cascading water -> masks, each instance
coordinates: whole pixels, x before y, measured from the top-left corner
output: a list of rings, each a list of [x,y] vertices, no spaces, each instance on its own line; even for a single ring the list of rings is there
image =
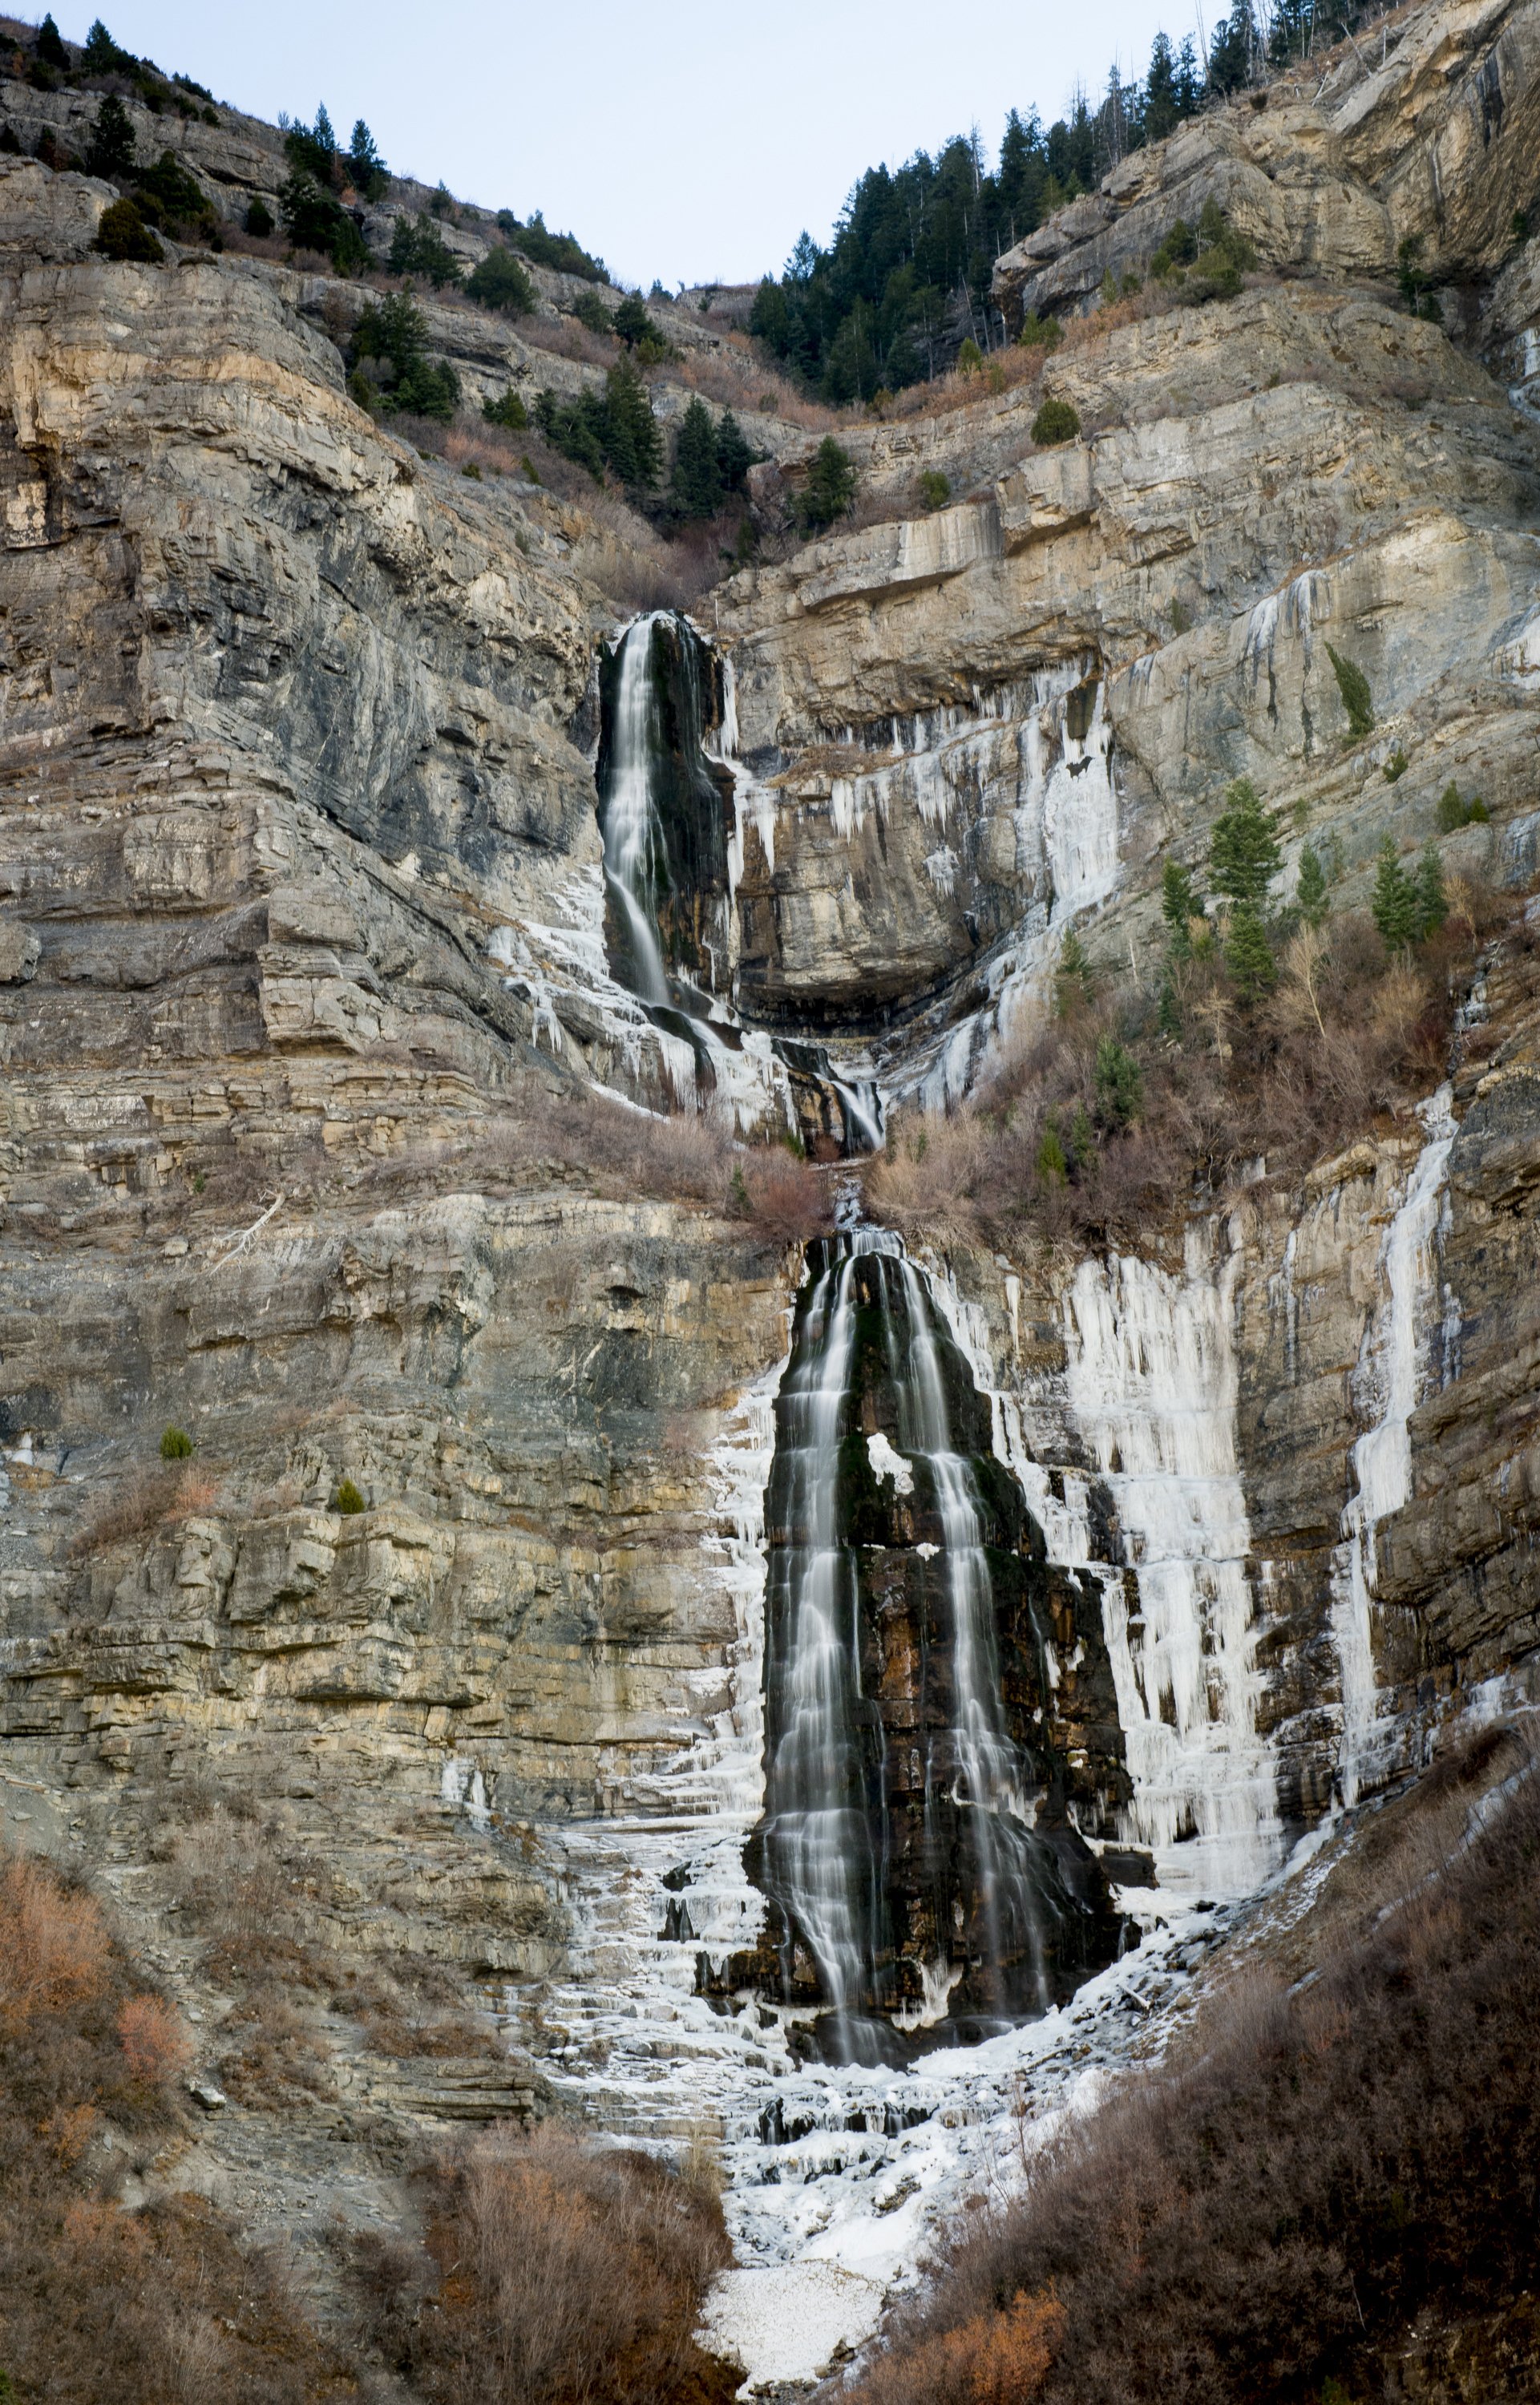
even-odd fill
[[[643,1001],[666,1006],[671,1001],[657,925],[657,898],[668,874],[665,837],[654,796],[652,767],[656,743],[652,650],[658,612],[634,620],[621,643],[600,820],[607,885],[622,924],[625,979]]]
[[[884,1331],[897,1395],[901,1448],[924,1456],[930,1467],[942,1529],[954,1647],[953,1801],[965,1809],[968,1840],[975,1858],[989,1958],[994,1962],[1028,1959],[1039,2005],[1048,2004],[1040,1927],[1024,1838],[1027,1806],[1024,1762],[1005,1725],[993,1586],[986,1555],[981,1498],[970,1464],[953,1447],[933,1304],[915,1266],[900,1257],[910,1337],[906,1358],[899,1357],[895,1322],[889,1316]],[[926,1776],[927,1809],[933,1777]]]
[[[925,1280],[893,1233],[862,1227],[814,1246],[781,1398],[768,1510],[766,1816],[761,1852],[763,1885],[779,1918],[775,1983],[784,1997],[827,2007],[826,2049],[850,2059],[892,2050],[891,2030],[989,2025],[1039,2011],[1116,1948],[1116,1928],[1093,1859],[1062,1813],[1038,1825],[1053,1766],[1032,1759],[1010,1724],[1000,1629],[1008,1620],[1019,1710],[1052,1685],[1035,1579],[1040,1579],[1041,1539],[989,1449],[989,1411],[942,1323]]]
[[[800,1352],[782,1385],[773,1475],[789,1540],[778,1553],[769,1607],[770,1624],[779,1638],[771,1668],[777,1684],[777,1734],[768,1765],[767,1883],[809,1949],[835,2016],[846,2018],[874,1985],[881,1888],[871,1841],[868,1790],[871,1771],[861,1744],[859,1609],[855,1562],[839,1531],[838,1461],[846,1415],[854,1323],[851,1255],[824,1262],[802,1317]]]
[[[739,776],[731,667],[716,659],[685,619],[661,611],[640,616],[627,629],[601,680],[603,724],[598,771],[611,957],[616,978],[642,1004],[667,1065],[675,1102],[697,1107],[718,1096],[742,1127],[762,1124],[775,1096],[784,1126],[798,1124],[823,1158],[830,1149],[852,1156],[882,1146],[882,1104],[873,1080],[834,1075],[825,1046],[744,1030],[718,987],[728,966],[730,876],[724,790]],[[717,704],[721,711],[713,747],[707,735]]]

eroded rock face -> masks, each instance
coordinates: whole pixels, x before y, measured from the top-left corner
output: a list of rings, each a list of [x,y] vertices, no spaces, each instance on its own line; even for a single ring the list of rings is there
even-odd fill
[[[511,1096],[558,1096],[605,1030],[563,1030],[530,970],[489,952],[500,926],[602,918],[594,790],[580,719],[603,605],[504,504],[417,458],[346,401],[337,350],[300,312],[301,279],[258,260],[175,260],[153,272],[106,262],[86,248],[106,192],[84,179],[5,161],[0,216],[33,233],[6,255],[0,441],[7,565],[0,758],[0,1140],[9,1263],[3,1339],[7,1713],[14,1752],[70,1787],[88,1825],[116,1787],[194,1784],[209,1763],[236,1789],[309,1809],[349,1870],[332,1920],[353,1939],[530,1978],[560,1960],[565,1919],[539,1851],[497,1853],[475,1819],[592,1812],[699,1723],[724,1608],[701,1583],[714,1491],[703,1468],[725,1406],[781,1350],[781,1264],[695,1212],[598,1202],[527,1138],[498,1155],[499,1202],[448,1174]],[[376,1814],[392,1791],[428,1830],[407,1877]],[[185,1472],[157,1458],[168,1423],[196,1443]],[[361,1514],[333,1510],[342,1479],[362,1487]]]
[[[862,1034],[951,991],[950,1017],[965,1018],[1055,929],[1146,880],[1150,859],[1169,845],[1196,858],[1227,779],[1248,773],[1269,800],[1311,811],[1312,840],[1335,843],[1350,881],[1383,838],[1432,835],[1437,796],[1451,779],[1484,794],[1501,820],[1531,806],[1537,449],[1504,396],[1437,329],[1365,298],[1273,289],[1115,329],[1052,361],[1047,377],[1080,413],[1085,439],[1043,452],[1030,446],[1031,398],[984,403],[992,496],[925,522],[834,536],[788,563],[733,580],[716,609],[736,668],[741,744],[755,787],[737,894],[740,991],[751,1010],[809,1013]],[[874,429],[862,465],[881,490],[912,473],[897,430]],[[1354,739],[1332,650],[1368,676],[1376,724]],[[1149,900],[1100,911],[1109,952],[1151,940]],[[1378,771],[1395,749],[1408,765],[1393,786]],[[1081,692],[1079,726],[1052,696]]]
[[[80,1842],[132,1870],[200,1780],[285,1812],[327,1863],[309,1908],[337,1948],[438,1957],[538,2003],[570,1961],[569,1873],[622,1889],[641,1860],[592,1831],[649,1813],[721,1818],[724,1755],[756,1815],[757,1670],[738,1610],[756,1582],[765,1449],[736,1416],[748,1392],[767,1425],[798,1264],[741,1220],[600,1190],[557,1142],[560,1114],[587,1079],[660,1105],[678,1091],[608,976],[594,771],[600,651],[619,618],[514,488],[473,485],[389,437],[346,400],[340,350],[362,290],[234,253],[124,267],[90,249],[108,186],[0,160],[0,1050],[3,1697],[7,1762],[64,1803]],[[1421,843],[1448,782],[1485,795],[1492,823],[1440,838],[1446,862],[1519,887],[1540,871],[1535,429],[1503,389],[1533,381],[1533,248],[1501,248],[1533,142],[1532,5],[1422,11],[1380,76],[1205,120],[1055,222],[1020,296],[1068,305],[1211,192],[1296,283],[1096,331],[1053,357],[1038,388],[850,432],[871,522],[731,580],[713,598],[709,724],[723,759],[681,781],[682,871],[671,931],[762,1026],[866,1045],[896,1090],[956,1100],[1003,1034],[1038,1023],[1062,935],[1147,976],[1156,956],[1155,863],[1200,856],[1226,780],[1241,772],[1328,849],[1355,903],[1382,835]],[[1355,1448],[1384,1425],[1394,1321],[1387,1249],[1432,1138],[1388,1127],[1288,1194],[1261,1183],[1183,1248],[1107,1261],[956,1252],[933,1265],[973,1379],[966,1447],[988,1506],[1008,1709],[1065,1859],[1114,1833],[1201,1892],[1245,1890],[1337,1795],[1408,1766],[1448,1704],[1533,1651],[1533,996],[1494,955],[1485,1022],[1462,1030],[1434,1234],[1412,1263],[1405,1495],[1378,1522],[1365,1610],[1353,1617]],[[954,1725],[928,1501],[873,1483],[859,1568],[876,1727],[897,1755]],[[967,1981],[980,1902],[904,1773],[883,1812],[899,1958],[964,1971],[958,2015],[1024,2001]],[[433,308],[431,331],[477,397],[537,376],[569,390],[596,374],[466,309]],[[1428,270],[1480,278],[1464,334],[1505,379],[1392,300],[1395,245],[1422,231]],[[197,120],[175,138],[235,213],[282,162],[276,135]],[[524,2074],[413,2089],[426,2114],[529,2108]],[[1073,402],[1081,438],[1044,451],[1029,436],[1041,389]],[[872,1360],[858,1439],[901,1436],[894,1396]],[[728,1962],[743,1900],[723,1884],[695,1900]],[[1331,648],[1368,678],[1375,725],[1354,735]],[[797,471],[803,432],[756,420],[750,436]],[[936,467],[957,498],[922,517],[916,481]],[[1091,1962],[1110,1928],[1093,1880]],[[162,1465],[168,1426],[196,1450]]]
[[[1045,1530],[1050,1561],[1098,1567],[1138,1835],[1155,1846],[1163,1880],[1249,1884],[1334,1803],[1420,1768],[1434,1730],[1485,1682],[1529,1676],[1534,1654],[1537,1384],[1531,1295],[1540,1259],[1535,1162],[1540,1133],[1535,977],[1528,948],[1491,969],[1448,1092],[1444,1135],[1418,1124],[1365,1141],[1310,1174],[1301,1188],[1250,1196],[1185,1259],[1079,1263],[1045,1245],[1009,1262],[956,1244],[949,1258],[980,1382],[1002,1396],[1005,1445]],[[1383,1509],[1365,1542],[1357,1506],[1368,1480]]]
[[[1404,241],[1419,244],[1420,263],[1442,283],[1491,274],[1512,249],[1512,214],[1533,199],[1540,125],[1540,17],[1531,0],[1490,0],[1490,6],[1447,6],[1420,11],[1390,39],[1347,49],[1321,84],[1314,69],[1299,90],[1282,81],[1184,127],[1164,144],[1129,155],[1100,186],[1006,253],[996,265],[996,297],[1004,308],[1044,315],[1087,305],[1108,274],[1143,274],[1175,218],[1195,225],[1207,202],[1218,204],[1267,265],[1292,274],[1337,279],[1389,277]]]

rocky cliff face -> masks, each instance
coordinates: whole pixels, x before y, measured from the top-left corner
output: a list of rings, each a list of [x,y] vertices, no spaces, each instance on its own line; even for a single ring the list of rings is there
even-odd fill
[[[1157,856],[1200,859],[1226,781],[1243,772],[1339,864],[1341,903],[1362,899],[1384,835],[1518,896],[1540,871],[1536,252],[1508,230],[1534,196],[1534,4],[1415,8],[1321,88],[1218,112],[1126,167],[1000,264],[1005,306],[1071,311],[1215,197],[1270,271],[1205,309],[1126,302],[1083,318],[1028,384],[848,433],[869,521],[730,577],[699,610],[699,721],[674,724],[669,944],[726,1006],[712,1079],[607,952],[597,787],[622,609],[578,571],[548,496],[462,478],[372,423],[347,398],[338,344],[360,294],[261,257],[181,254],[138,268],[91,251],[108,186],[0,156],[0,1198],[5,1793],[110,1870],[213,2032],[231,2003],[183,1922],[177,1865],[238,1798],[288,1864],[294,1939],[355,1965],[437,1958],[502,2013],[497,2068],[373,2072],[334,2018],[327,2144],[384,2146],[428,2120],[528,2105],[538,2083],[622,2126],[683,2129],[704,2108],[742,2143],[745,2193],[772,2162],[797,1994],[750,2013],[723,1966],[749,1962],[768,1996],[776,1933],[742,1866],[764,1798],[765,1572],[778,1379],[796,1330],[797,1246],[665,1176],[650,1200],[569,1138],[594,1084],[659,1107],[715,1090],[744,1127],[786,1114],[791,1044],[817,1042],[895,1106],[958,1103],[1006,1041],[1042,1023],[1063,936],[1149,980],[1158,955]],[[1533,1650],[1540,1004],[1521,912],[1463,1008],[1446,1092],[1291,1185],[1265,1176],[1121,1252],[950,1239],[922,1258],[986,1505],[1011,1718],[1064,1861],[1103,1853],[1131,1913],[1151,1858],[1168,1899],[1244,1897],[1321,1817],[1416,1765],[1443,1714],[1524,1685]],[[862,1572],[876,1750],[916,1753],[959,1717],[925,1650],[948,1624],[930,1516],[873,1476]],[[886,1792],[907,2007],[981,1907],[903,1776]],[[460,306],[433,318],[473,392],[598,373]],[[172,134],[227,215],[276,182],[277,137],[228,115]],[[244,2179],[287,2215],[307,2177],[259,2099]],[[1392,277],[1407,232],[1445,290],[1445,323],[1406,314]],[[761,517],[811,447],[800,428],[766,419]],[[899,1410],[873,1357],[858,1434],[902,1447]],[[27,139],[76,102],[7,84],[0,104]],[[1486,796],[1491,821],[1440,836],[1436,801],[1449,782]],[[1045,392],[1073,403],[1081,437],[1042,449],[1029,432]],[[1355,732],[1333,651],[1368,680],[1373,727]],[[925,468],[961,498],[919,514]],[[197,1449],[162,1466],[167,1426]]]

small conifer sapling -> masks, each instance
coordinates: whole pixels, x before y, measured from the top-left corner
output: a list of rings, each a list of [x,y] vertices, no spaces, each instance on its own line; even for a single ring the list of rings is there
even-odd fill
[[[1329,911],[1330,904],[1325,872],[1319,855],[1312,846],[1307,845],[1301,851],[1296,893],[1297,905],[1301,915],[1309,925],[1319,928]]]

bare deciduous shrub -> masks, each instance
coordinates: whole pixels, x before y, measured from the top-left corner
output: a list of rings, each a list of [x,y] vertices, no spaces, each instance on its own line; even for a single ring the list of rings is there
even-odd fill
[[[424,2289],[422,2267],[399,2251],[373,2248],[360,2265],[377,2337],[394,2337],[397,2364],[435,2405],[727,2405],[740,2381],[735,2370],[702,2353],[692,2335],[707,2284],[731,2256],[718,2201],[641,2154],[547,2126],[528,2136],[496,2132],[436,2171],[430,2247],[438,2273],[436,2289],[413,2319],[397,2309],[396,2298]]]
[[[127,1998],[118,2013],[118,2032],[131,2076],[137,2082],[153,2087],[163,2087],[185,2069],[192,2054],[189,2033],[175,2007],[159,1996],[145,1994]]]
[[[1269,1177],[1292,1178],[1359,1138],[1379,1115],[1403,1118],[1446,1070],[1456,1001],[1475,971],[1475,933],[1503,928],[1510,905],[1465,891],[1455,917],[1411,961],[1387,963],[1383,945],[1368,918],[1346,913],[1321,932],[1303,923],[1284,942],[1276,991],[1249,1005],[1229,977],[1219,943],[1167,967],[1164,989],[1129,984],[1092,992],[1061,979],[1063,1015],[1004,1057],[990,1082],[952,1119],[912,1115],[890,1126],[888,1148],[866,1172],[873,1212],[911,1232],[980,1233],[1000,1244],[1024,1232],[1095,1245],[1126,1243],[1188,1207],[1195,1194],[1218,1197],[1264,1158]],[[1096,1066],[1108,1042],[1136,1058],[1141,1080],[1137,1114],[1124,1124],[1110,1110]],[[1540,982],[1528,931],[1515,925],[1502,940],[1520,977]]]
[[[105,2118],[154,2147],[188,2130],[174,2089],[186,2041],[176,2016],[126,1961],[95,1901],[37,1861],[0,1861],[0,2361],[20,2397],[57,2399],[59,2405],[209,2405],[233,2396],[256,2405],[315,2405],[356,2392],[349,2373],[255,2263],[243,2258],[226,2224],[201,2198],[187,2197],[130,2213],[112,2192],[125,2158],[103,2143]]]
[[[741,1172],[742,1213],[768,1241],[784,1245],[805,1243],[830,1231],[834,1223],[833,1188],[829,1179],[779,1146],[766,1151],[754,1151],[743,1157]]]
[[[218,1483],[203,1471],[169,1469],[135,1477],[115,1496],[104,1501],[71,1542],[70,1551],[74,1556],[89,1556],[112,1545],[201,1514],[216,1508],[219,1491]]]
[[[1420,1833],[1393,1866],[1392,1900],[1359,1912],[1303,1989],[1263,1975],[1211,2001],[1170,2067],[1141,2077],[1043,2157],[1024,2198],[966,2229],[932,2292],[855,2389],[857,2405],[952,2405],[1008,2299],[1054,2296],[1063,2318],[1036,2393],[1085,2405],[1291,2405],[1307,2397],[1399,2395],[1392,2370],[1409,2329],[1436,2333],[1484,2314],[1500,2338],[1507,2316],[1524,2316],[1540,2264],[1533,2201],[1540,2195],[1540,2084],[1531,2035],[1540,2005],[1540,1780],[1510,1737],[1497,1731],[1434,1774]],[[1512,1747],[1519,1763],[1504,1801],[1492,1787],[1492,1744]],[[1510,2394],[1495,2341],[1493,2360],[1465,2394]]]
[[[866,2385],[872,2405],[926,2405],[944,2398],[953,2405],[1014,2405],[1039,2393],[1063,2335],[1064,2310],[1051,2294],[1030,2298],[1020,2292],[1003,2311],[977,2314],[957,2328],[923,2340],[911,2355],[883,2362]]]
[[[670,375],[708,398],[738,412],[768,413],[810,431],[827,431],[864,413],[832,409],[793,383],[745,333],[730,332],[719,349],[686,350],[670,368]]]
[[[459,1164],[460,1174],[490,1184],[522,1187],[558,1161],[623,1194],[698,1203],[742,1219],[771,1244],[806,1240],[832,1226],[833,1192],[830,1180],[780,1146],[743,1146],[734,1142],[717,1118],[687,1112],[662,1117],[608,1102],[600,1095],[572,1091],[553,1109],[548,1097],[531,1097],[498,1115]]]
[[[284,1992],[276,1985],[263,1984],[251,1987],[230,2017],[229,2026],[237,2033],[237,2044],[220,2059],[220,2085],[240,2103],[268,2108],[331,2091],[330,2050],[307,2029]]]
[[[61,2015],[95,2001],[105,1990],[110,1955],[109,1938],[98,1906],[87,1893],[66,1891],[42,1864],[13,1858],[0,1875],[0,2036],[18,2037],[40,2017]]]

